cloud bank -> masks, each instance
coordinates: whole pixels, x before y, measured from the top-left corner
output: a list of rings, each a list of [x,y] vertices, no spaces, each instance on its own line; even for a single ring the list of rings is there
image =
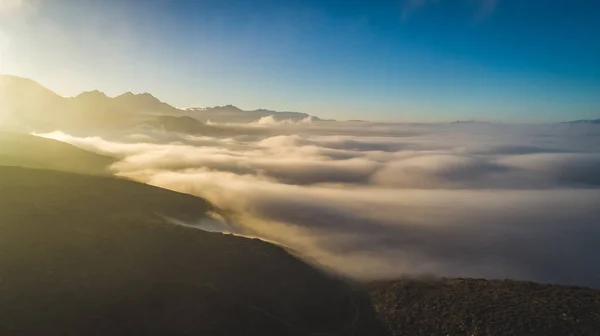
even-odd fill
[[[116,174],[154,185],[204,197],[226,211],[229,217],[228,230],[277,242],[297,250],[311,260],[342,274],[359,279],[376,279],[424,275],[510,278],[600,287],[600,270],[596,267],[600,246],[600,128],[586,125],[555,125],[523,126],[511,125],[361,124],[348,123],[333,125],[272,125],[268,133],[227,137],[207,137],[143,130],[134,135],[115,134],[92,137],[76,137],[62,133],[44,135],[104,154],[114,155],[121,160],[112,167]]]

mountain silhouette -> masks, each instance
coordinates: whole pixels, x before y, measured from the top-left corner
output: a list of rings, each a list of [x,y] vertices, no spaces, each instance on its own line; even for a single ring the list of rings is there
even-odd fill
[[[2,112],[4,126],[11,128],[45,131],[50,131],[58,129],[67,130],[82,130],[98,128],[104,128],[127,127],[135,124],[134,115],[101,92],[97,91],[85,92],[74,97],[66,98],[58,95],[34,81],[10,75],[2,75],[0,79],[0,108]]]
[[[132,127],[157,116],[192,117],[203,123],[209,121],[225,123],[246,123],[255,122],[264,117],[272,116],[277,120],[287,120],[298,121],[309,117],[307,113],[289,112],[280,112],[263,109],[245,111],[235,106],[231,105],[203,108],[179,109],[160,100],[149,93],[134,94],[130,91],[116,97],[108,97],[105,93],[96,90],[82,93],[73,97],[62,97],[32,80],[10,75],[0,75],[0,127],[19,129],[43,131],[62,130],[77,131],[95,129],[108,129]],[[314,122],[321,120],[313,117]]]
[[[65,99],[32,80],[3,74],[0,78],[0,121],[5,125],[14,126],[19,124],[34,125],[52,124],[58,116],[55,114],[66,114],[65,107]]]
[[[600,124],[600,118],[598,119],[587,119],[577,120],[568,122],[566,123],[575,124]]]
[[[255,122],[261,119],[261,118],[273,116],[274,120],[280,121],[284,120],[299,121],[311,117],[309,114],[297,112],[281,112],[265,109],[247,110],[243,110],[236,106],[232,105],[225,105],[206,108],[189,108],[185,110],[187,114],[203,122],[232,123],[248,123]],[[320,118],[312,116],[312,121],[322,121]]]
[[[182,111],[160,100],[149,93],[134,94],[131,92],[127,92],[114,98],[115,103],[130,111],[132,111],[159,114],[177,114],[182,112]]]

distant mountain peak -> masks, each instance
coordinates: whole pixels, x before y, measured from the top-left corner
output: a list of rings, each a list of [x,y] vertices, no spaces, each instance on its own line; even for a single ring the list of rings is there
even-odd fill
[[[247,123],[260,122],[263,117],[276,122],[291,123],[303,121],[318,122],[325,121],[319,118],[305,113],[284,111],[276,111],[262,108],[253,110],[243,110],[234,105],[228,104],[229,105],[200,108],[187,108],[183,110],[202,122],[209,123],[207,122],[226,123],[230,122],[239,123]]]
[[[44,127],[55,128],[61,125],[84,125],[94,127],[107,120],[116,123],[127,123],[129,119],[137,114],[148,115],[163,115],[180,116],[187,114],[202,123],[211,122],[224,122],[247,123],[258,122],[262,118],[269,117],[278,122],[298,122],[303,120],[318,121],[322,120],[304,113],[296,112],[284,112],[261,108],[253,110],[244,110],[232,104],[210,107],[181,109],[164,102],[147,92],[139,93],[128,91],[114,97],[109,97],[103,92],[96,90],[84,92],[72,97],[62,97],[32,80],[11,75],[0,75],[0,101],[10,103],[12,115],[19,115],[21,120],[36,120],[36,127]],[[193,123],[193,120],[179,119],[179,123],[188,122]],[[73,119],[74,114],[78,119]]]
[[[30,79],[11,75],[0,75],[0,103],[1,107],[0,116],[1,120],[11,120],[11,123],[17,124],[26,122],[30,123],[39,122],[50,122],[44,118],[47,116],[43,111],[58,106],[63,98],[35,81]]]
[[[94,91],[89,91],[83,92],[76,96],[75,98],[87,97],[102,98],[108,98],[106,94],[105,93],[98,90],[92,90]]]
[[[596,119],[586,119],[571,121],[565,123],[576,124],[600,124],[600,118]]]
[[[489,124],[490,122],[485,121],[473,120],[457,120],[450,123],[455,124]]]
[[[117,98],[139,98],[147,100],[151,100],[160,101],[159,99],[155,97],[151,94],[146,92],[137,94],[133,93],[130,91],[128,91],[116,97]]]
[[[131,97],[136,95],[130,91],[128,91],[124,93],[116,97],[116,98],[125,97]]]
[[[261,108],[259,109],[253,110],[252,112],[269,113],[276,113],[277,111],[266,109]]]
[[[228,104],[229,105],[220,106],[216,106],[211,109],[220,110],[228,110],[243,111],[243,110],[234,105]]]
[[[33,90],[38,92],[38,93],[42,92],[50,95],[58,97],[55,93],[45,87],[37,82],[31,79],[12,75],[6,74],[2,74],[0,77],[0,86],[3,86],[4,93],[9,92],[14,93],[18,91],[24,92]]]
[[[172,113],[178,113],[182,111],[162,101],[151,94],[146,92],[137,94],[130,91],[128,91],[114,98],[121,106],[133,110],[151,112],[158,112],[158,111],[169,114]]]
[[[15,81],[26,82],[34,84],[39,85],[38,83],[31,79],[17,76],[8,74],[0,74],[0,80],[5,81]]]

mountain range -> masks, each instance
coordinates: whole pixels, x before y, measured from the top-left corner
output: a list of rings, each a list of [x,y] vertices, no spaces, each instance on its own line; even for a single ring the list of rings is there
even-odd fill
[[[101,91],[84,92],[74,97],[62,97],[32,80],[9,75],[1,75],[0,80],[0,124],[7,128],[21,128],[26,127],[41,131],[56,130],[79,130],[125,128],[147,123],[156,125],[158,117],[187,117],[187,121],[194,123],[206,123],[210,121],[220,123],[247,123],[256,122],[265,117],[271,117],[275,120],[299,121],[310,117],[312,121],[322,121],[319,118],[296,112],[280,112],[262,109],[249,111],[242,110],[232,105],[203,108],[180,109],[170,105],[158,99],[149,93],[134,94],[130,92],[114,97],[109,97]]]
[[[300,112],[282,112],[265,109],[243,110],[233,105],[197,108],[176,108],[148,93],[135,94],[130,91],[115,97],[109,97],[102,92],[96,90],[82,93],[73,97],[63,97],[32,80],[10,75],[0,75],[0,128],[43,131],[62,130],[74,132],[96,129],[114,129],[129,128],[141,125],[149,125],[170,131],[189,133],[202,133],[206,135],[220,134],[224,129],[217,127],[211,127],[211,124],[261,123],[263,119],[269,124],[281,122],[288,124],[303,121],[311,123],[332,122],[336,120],[323,119]],[[600,119],[585,119],[566,122],[573,124],[600,124]],[[452,123],[479,123],[474,121],[456,121]]]
[[[309,114],[297,112],[279,112],[265,109],[249,110],[244,110],[232,105],[226,105],[207,108],[191,108],[185,109],[185,113],[204,122],[211,122],[224,123],[233,122],[248,123],[255,122],[261,119],[261,118],[273,116],[275,120],[283,121],[284,120],[299,121],[310,118],[314,121],[325,121],[317,117],[311,116]]]

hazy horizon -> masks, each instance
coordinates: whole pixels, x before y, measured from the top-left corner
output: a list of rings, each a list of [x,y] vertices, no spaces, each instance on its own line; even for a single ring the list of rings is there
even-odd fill
[[[382,1],[375,6],[364,2],[304,1],[277,2],[268,0],[252,2],[231,1],[83,1],[5,0],[0,3],[0,72],[33,79],[63,96],[72,96],[85,91],[99,90],[111,96],[126,92],[149,92],[175,107],[196,107],[234,105],[247,110],[263,108],[280,111],[298,111],[328,119],[363,119],[400,122],[435,122],[459,120],[476,120],[498,122],[550,122],[599,118],[600,94],[600,49],[595,41],[600,25],[595,18],[600,4],[582,1],[522,2],[507,0],[445,1]]]
[[[264,110],[274,112],[273,117],[277,115],[276,113],[284,112],[305,113],[302,111],[278,111],[265,107],[261,107],[254,109],[246,108],[232,104],[219,105],[215,106],[191,106],[183,107],[173,105],[150,92],[133,92],[129,91],[108,95],[107,93],[97,89],[79,92],[71,96],[63,96],[57,93],[51,88],[47,87],[31,78],[22,77],[12,74],[4,74],[0,73],[0,77],[5,76],[33,81],[63,98],[75,98],[85,93],[98,92],[104,95],[108,98],[117,98],[126,94],[141,95],[149,94],[160,101],[180,110],[207,109],[219,107],[229,107],[238,108],[243,111],[249,111]],[[403,122],[391,120],[381,120],[365,118],[359,119],[334,120],[343,122],[348,121],[356,121],[375,122],[392,124],[396,123],[400,124],[405,123],[432,123],[473,122],[493,123],[502,124],[525,124],[549,124],[584,120],[595,120],[600,118],[559,120],[555,121],[502,121],[486,119],[454,119],[431,121],[422,120],[420,121],[407,121]],[[270,117],[264,117],[256,121],[258,124],[284,121],[284,125],[286,120],[269,120]],[[318,118],[325,119],[318,115],[310,115]],[[291,123],[296,121],[289,120]]]

